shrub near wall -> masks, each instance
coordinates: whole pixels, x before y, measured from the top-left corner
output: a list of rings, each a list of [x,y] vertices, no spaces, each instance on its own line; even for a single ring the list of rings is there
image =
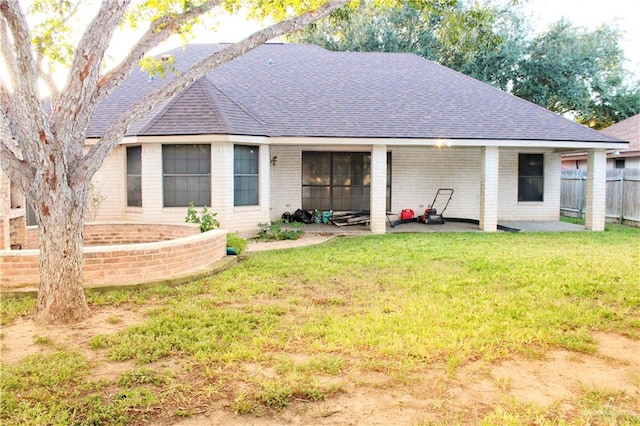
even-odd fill
[[[86,287],[93,287],[142,284],[175,279],[204,272],[211,268],[226,255],[226,230],[216,230],[201,234],[198,225],[166,225],[175,228],[184,227],[183,231],[175,231],[174,235],[178,235],[182,232],[192,234],[170,240],[145,243],[125,244],[106,246],[90,246],[84,248],[84,282]],[[39,279],[39,250],[24,250],[0,251],[0,268],[3,272],[0,278],[0,288],[5,289],[24,287],[37,287]],[[134,225],[139,227],[142,235],[142,227],[147,226],[154,230],[148,232],[157,234],[164,225]],[[165,229],[161,234],[166,236],[169,231]]]

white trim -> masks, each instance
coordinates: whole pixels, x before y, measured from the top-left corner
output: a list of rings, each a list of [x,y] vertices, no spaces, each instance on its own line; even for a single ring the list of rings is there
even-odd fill
[[[120,141],[120,145],[152,143],[169,144],[184,144],[207,143],[226,142],[248,144],[255,145],[264,144],[268,144],[269,138],[261,136],[254,136],[232,135],[205,134],[201,135],[173,135],[151,136],[129,136],[125,137]],[[97,138],[87,138],[84,145],[95,145],[99,139]]]
[[[236,213],[258,212],[262,210],[262,206],[259,204],[255,205],[241,206],[234,206],[233,208],[233,212]]]
[[[329,138],[319,137],[315,138],[305,137],[272,137],[268,143],[272,145],[296,145],[322,148],[332,144],[342,145],[363,146],[383,145],[390,146],[430,146],[445,149],[449,147],[481,147],[485,146],[519,148],[555,148],[588,149],[618,148],[627,146],[626,142],[596,142],[574,141],[528,140],[513,140],[497,139],[493,140],[483,139],[414,139],[388,138]]]
[[[530,140],[484,139],[418,139],[396,138],[356,138],[334,137],[280,137],[208,134],[210,135],[137,136],[125,137],[119,144],[164,143],[178,144],[227,142],[247,144],[258,144],[290,146],[295,145],[303,146],[310,149],[325,149],[329,145],[366,146],[370,147],[374,145],[399,146],[428,146],[445,148],[449,147],[482,147],[487,146],[521,148],[529,148],[533,147],[542,148],[571,149],[624,149],[628,146],[628,142],[598,142],[576,141]],[[94,145],[98,140],[94,138],[84,140],[86,145]]]

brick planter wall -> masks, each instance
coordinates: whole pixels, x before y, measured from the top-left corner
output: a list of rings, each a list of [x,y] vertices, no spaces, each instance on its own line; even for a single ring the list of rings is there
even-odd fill
[[[126,232],[136,228],[136,238],[146,238],[173,233],[177,238],[171,240],[125,244],[94,246],[85,246],[84,251],[84,283],[86,287],[94,287],[143,284],[174,279],[204,272],[226,256],[226,230],[216,230],[200,234],[198,225],[151,225],[117,224],[125,226],[119,229]],[[30,249],[26,250],[0,250],[0,288],[7,289],[26,287],[37,287],[39,280],[39,250]],[[101,224],[94,230],[110,228],[112,235],[114,228],[106,224]],[[115,241],[117,237],[111,235],[102,241],[111,239]],[[167,228],[185,228],[171,230]],[[197,233],[193,234],[194,226]]]
[[[86,223],[83,230],[85,246],[145,243],[170,240],[200,233],[199,225],[193,224],[155,224],[121,223],[116,222],[112,223],[94,222],[96,223]],[[27,228],[26,248],[31,249],[38,249],[38,226],[31,226]]]

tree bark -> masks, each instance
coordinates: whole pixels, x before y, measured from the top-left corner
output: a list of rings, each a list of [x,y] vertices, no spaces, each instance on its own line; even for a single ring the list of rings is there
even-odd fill
[[[40,281],[34,319],[39,323],[54,324],[75,323],[90,316],[90,311],[85,296],[83,286],[83,211],[85,191],[74,191],[63,185],[54,193],[44,194],[41,198],[44,202],[39,206],[34,206],[39,222],[40,246]]]
[[[350,0],[328,0],[316,9],[261,30],[243,41],[212,55],[133,106],[112,125],[85,156],[83,150],[87,128],[98,104],[131,73],[143,53],[196,16],[220,4],[220,0],[211,0],[174,17],[166,15],[153,25],[120,66],[105,75],[100,75],[105,53],[114,30],[122,20],[130,0],[104,3],[77,46],[66,87],[54,97],[50,113],[45,109],[38,93],[38,76],[27,20],[18,0],[0,0],[0,59],[4,59],[12,85],[6,84],[0,77],[0,166],[21,189],[34,209],[39,224],[40,242],[40,280],[35,316],[36,321],[43,323],[73,323],[88,317],[90,313],[83,290],[83,218],[91,178],[127,132],[132,123],[170,97],[183,91],[192,83],[214,68],[230,61],[274,37],[300,29],[346,4]]]

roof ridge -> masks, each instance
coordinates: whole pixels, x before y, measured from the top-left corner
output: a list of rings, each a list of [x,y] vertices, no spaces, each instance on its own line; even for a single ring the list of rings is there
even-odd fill
[[[195,86],[196,81],[187,88],[180,93],[171,97],[168,101],[152,119],[147,122],[148,123],[136,132],[139,134],[143,134],[150,129],[164,117],[178,101],[184,97],[191,88]]]
[[[267,127],[266,123],[259,118],[252,114],[249,110],[229,96],[220,88],[207,77],[203,77],[208,83],[231,103],[236,106],[249,117],[256,122],[265,128]],[[225,124],[229,123],[225,115]],[[220,109],[219,105],[214,105]],[[212,102],[216,102],[212,99],[211,100]]]
[[[210,92],[203,87],[202,89],[206,94],[205,98],[211,109],[212,114],[214,114],[218,120],[225,133],[230,133],[230,128],[231,126],[230,121],[227,117],[223,112],[222,109]],[[196,81],[202,85],[206,82],[211,85],[207,78],[202,78]]]

